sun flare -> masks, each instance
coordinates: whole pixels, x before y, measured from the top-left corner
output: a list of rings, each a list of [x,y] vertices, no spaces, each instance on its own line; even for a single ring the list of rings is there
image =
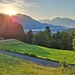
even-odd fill
[[[4,13],[11,16],[17,14],[12,10],[8,10]]]

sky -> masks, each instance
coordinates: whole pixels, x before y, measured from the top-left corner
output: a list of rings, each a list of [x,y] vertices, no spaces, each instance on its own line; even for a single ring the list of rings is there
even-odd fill
[[[62,17],[63,19],[63,17],[67,18],[71,18],[75,20],[75,0],[0,0],[0,13],[4,13],[8,10],[13,10],[16,14],[19,13],[25,14],[31,16],[33,18],[38,20],[39,19],[51,19],[57,17]]]

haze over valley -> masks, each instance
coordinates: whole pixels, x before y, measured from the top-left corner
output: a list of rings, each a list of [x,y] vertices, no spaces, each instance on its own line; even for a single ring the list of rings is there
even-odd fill
[[[69,18],[64,18],[58,17],[54,18],[52,20],[48,19],[37,20],[42,23],[53,24],[57,26],[63,26],[71,28],[75,28],[75,20]]]

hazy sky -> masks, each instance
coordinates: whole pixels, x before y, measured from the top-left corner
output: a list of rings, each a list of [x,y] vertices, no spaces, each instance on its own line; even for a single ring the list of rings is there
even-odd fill
[[[14,13],[23,13],[28,15],[36,19],[47,19],[47,18],[51,19],[55,17],[65,17],[75,19],[75,0],[0,0],[0,11],[1,13],[5,12],[10,9],[14,11],[16,12]]]

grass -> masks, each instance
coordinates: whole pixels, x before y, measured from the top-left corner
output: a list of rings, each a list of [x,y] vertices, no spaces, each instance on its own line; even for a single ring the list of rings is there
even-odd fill
[[[65,68],[53,68],[41,66],[35,64],[21,59],[12,57],[10,56],[5,55],[0,53],[0,75],[75,75],[75,69]]]
[[[41,58],[50,60],[62,62],[65,61],[69,64],[75,64],[75,52],[73,51],[61,50],[49,48],[38,46],[36,45],[32,45],[21,42],[17,40],[10,40],[12,41],[8,41],[0,42],[0,49],[2,50],[6,50],[18,53],[32,55],[30,56],[35,56]]]

